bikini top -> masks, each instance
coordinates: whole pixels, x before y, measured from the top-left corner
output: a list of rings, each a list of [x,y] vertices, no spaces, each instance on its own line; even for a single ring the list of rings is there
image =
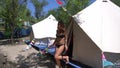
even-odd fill
[[[57,38],[61,38],[65,37],[65,35],[64,30],[57,30],[56,38],[57,36]]]
[[[57,39],[58,38],[62,38],[65,37],[65,34],[56,34]]]

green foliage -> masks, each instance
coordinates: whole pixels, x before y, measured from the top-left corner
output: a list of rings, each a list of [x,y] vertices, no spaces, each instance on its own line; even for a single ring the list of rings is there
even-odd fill
[[[30,14],[30,10],[28,10],[26,6],[27,6],[27,0],[1,0],[0,3],[0,7],[1,5],[0,9],[1,9],[0,13],[0,17],[4,19],[5,21],[6,28],[7,27],[12,27],[8,25],[16,26],[20,26],[20,28],[23,23],[21,22],[26,21],[28,21],[31,16]],[[21,18],[22,21],[20,21]]]
[[[66,25],[67,25],[70,20],[71,16],[72,16],[78,12],[83,9],[88,5],[89,1],[90,0],[64,0],[65,4],[62,6],[68,10],[66,11],[65,12],[61,6],[57,9],[52,10],[48,12],[48,15],[52,14],[56,17],[58,21],[61,20],[63,20]]]
[[[88,5],[89,0],[69,0],[66,6],[67,9],[71,15],[74,15],[75,14],[84,8]]]
[[[5,38],[10,38],[11,34],[11,31],[6,31],[4,32]]]
[[[113,2],[120,7],[120,0],[110,0]]]
[[[2,6],[0,14],[3,19],[5,19],[6,22],[7,20],[6,19],[12,20],[10,19],[15,18],[15,22],[16,20],[18,23],[19,19],[29,20],[30,15],[30,11],[26,8],[26,3],[19,4],[19,1],[23,1],[23,0],[2,0],[0,5]],[[24,2],[27,1],[25,0],[24,0]],[[9,20],[8,22],[10,22]]]
[[[7,37],[11,36],[12,39],[13,37],[13,35],[15,27],[22,27],[23,21],[28,21],[30,18],[30,12],[27,8],[26,5],[27,7],[27,0],[1,0],[0,3],[0,17],[4,19],[5,23],[4,26],[5,24],[5,36],[7,36]],[[20,21],[21,18],[22,21]]]

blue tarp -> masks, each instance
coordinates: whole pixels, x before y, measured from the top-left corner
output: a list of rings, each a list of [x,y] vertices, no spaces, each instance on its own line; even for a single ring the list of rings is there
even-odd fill
[[[31,29],[32,28],[28,28],[26,29],[22,28],[20,32],[22,36],[26,36],[30,35]]]
[[[1,31],[0,34],[0,39],[4,38],[4,35]]]
[[[28,34],[26,29],[22,28],[21,31],[21,35],[23,36],[27,36]]]
[[[30,27],[26,29],[24,28],[16,28],[14,31],[14,37],[21,37],[30,35],[32,28]]]

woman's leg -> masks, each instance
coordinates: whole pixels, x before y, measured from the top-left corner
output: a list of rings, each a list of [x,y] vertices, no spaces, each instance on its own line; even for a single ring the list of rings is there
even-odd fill
[[[64,45],[62,45],[58,48],[56,48],[55,58],[56,60],[57,65],[58,63],[59,68],[61,68],[60,60],[62,59],[66,59],[68,63],[69,61],[69,60],[68,56],[61,56],[61,55],[64,50]]]
[[[56,47],[56,51],[54,56],[57,64],[59,67],[59,68],[63,68],[61,66],[60,59],[57,57],[59,56],[58,53],[59,48]]]

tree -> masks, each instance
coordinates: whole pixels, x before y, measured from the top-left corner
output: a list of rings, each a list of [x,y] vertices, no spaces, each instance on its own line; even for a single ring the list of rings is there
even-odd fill
[[[110,0],[119,6],[120,8],[120,0]]]
[[[43,7],[47,5],[49,3],[45,0],[31,0],[31,1],[33,4],[35,8],[35,17],[38,19],[44,16]]]
[[[18,7],[16,3],[16,0],[2,0],[1,3],[2,8],[1,13],[2,11],[1,16],[5,21],[5,28],[6,32],[11,34],[11,38],[13,35],[12,35],[14,27],[16,25],[15,21],[16,23],[16,19],[14,18],[17,18],[17,12],[16,8]]]
[[[75,14],[86,7],[87,5],[88,7],[89,1],[90,0],[63,0],[65,4],[62,6],[68,10],[66,11],[65,12],[61,6],[57,9],[54,9],[48,12],[48,16],[50,14],[52,14],[56,17],[58,21],[61,20],[63,20],[65,23],[67,25],[71,16]]]
[[[5,29],[7,33],[10,33],[8,34],[12,36],[10,36],[11,38],[13,44],[13,39],[14,35],[13,35],[15,27],[18,27],[19,24],[23,24],[21,23],[19,23],[19,19],[23,18],[24,19],[29,18],[30,14],[29,10],[26,8],[26,6],[27,0],[1,0],[0,3],[0,7],[1,5],[0,9],[1,9],[0,13],[0,17],[2,17],[5,21]]]

